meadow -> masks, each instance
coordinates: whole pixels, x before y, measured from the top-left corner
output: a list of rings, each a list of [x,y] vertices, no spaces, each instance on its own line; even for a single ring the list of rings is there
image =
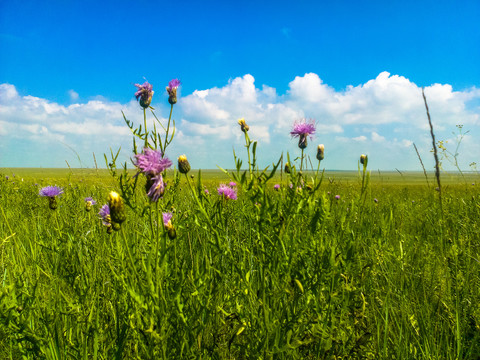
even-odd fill
[[[247,123],[238,121],[245,136],[246,153],[235,153],[233,170],[192,171],[186,157],[180,156],[175,166],[167,158],[174,127],[170,116],[162,131],[137,127],[125,119],[140,145],[131,151],[134,167],[116,163],[115,153],[105,159],[110,169],[1,169],[0,174],[0,359],[10,359],[330,359],[477,359],[480,352],[480,187],[478,174],[442,174],[443,185],[437,186],[434,174],[370,171],[367,156],[361,155],[356,172],[322,172],[323,152],[317,151],[318,167],[302,169],[309,149],[299,136],[300,157],[291,160],[288,153],[265,170],[256,165],[256,142],[249,140]],[[149,97],[139,99],[146,119]]]

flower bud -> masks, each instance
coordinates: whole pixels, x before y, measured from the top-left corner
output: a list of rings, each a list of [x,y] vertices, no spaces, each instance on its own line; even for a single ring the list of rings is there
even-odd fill
[[[178,166],[179,172],[183,174],[187,174],[190,170],[191,168],[186,156],[187,155],[182,155],[178,157]]]
[[[126,219],[126,211],[123,200],[117,192],[111,191],[108,197],[108,199],[111,219],[113,223],[117,223],[119,224],[123,223]]]
[[[107,234],[111,234],[113,231],[113,229],[111,225],[110,224],[107,228]]]
[[[53,197],[49,197],[49,208],[52,210],[56,210],[58,206],[57,204],[56,197],[52,196]]]
[[[360,157],[360,163],[365,166],[367,166],[368,160],[368,156],[364,154],[363,153]]]
[[[291,172],[291,167],[289,163],[288,162],[286,163],[285,164],[284,170],[286,174],[287,173],[290,174]]]
[[[169,238],[172,240],[176,238],[176,231],[174,227],[172,226],[173,227],[169,228],[167,233]]]
[[[317,152],[316,159],[320,161],[324,159],[324,146],[325,145],[321,144],[320,145],[319,144],[317,148]]]
[[[241,127],[241,131],[245,133],[249,131],[249,127],[246,123],[244,119],[245,118],[242,118],[238,120],[238,123]]]
[[[298,147],[303,150],[304,149],[307,147],[307,136],[306,134],[302,134],[299,136],[299,140]]]

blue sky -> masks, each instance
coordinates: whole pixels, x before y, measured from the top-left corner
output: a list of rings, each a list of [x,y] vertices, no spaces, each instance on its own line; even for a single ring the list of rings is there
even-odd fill
[[[179,101],[174,110],[178,134],[168,155],[173,159],[185,152],[195,168],[233,167],[232,146],[241,152],[242,138],[235,120],[243,116],[251,126],[252,137],[258,139],[261,164],[269,164],[283,152],[298,153],[296,142],[287,135],[294,121],[303,117],[316,119],[318,130],[310,148],[313,157],[316,143],[324,143],[326,148],[324,166],[328,169],[356,169],[359,154],[368,152],[373,168],[420,170],[413,143],[417,145],[429,169],[433,167],[427,125],[421,97],[421,86],[425,88],[438,138],[454,143],[455,125],[461,123],[470,132],[463,140],[460,157],[463,166],[479,161],[480,111],[480,1],[264,1],[227,2],[223,1],[117,2],[69,1],[2,1],[0,7],[0,167],[65,167],[65,159],[73,166],[93,166],[92,151],[100,158],[111,148],[122,147],[122,159],[129,159],[131,139],[121,117],[122,110],[134,121],[142,121],[142,113],[133,96],[134,84],[148,80],[156,90],[153,101],[158,116],[169,116],[164,88],[171,78],[182,80]]]

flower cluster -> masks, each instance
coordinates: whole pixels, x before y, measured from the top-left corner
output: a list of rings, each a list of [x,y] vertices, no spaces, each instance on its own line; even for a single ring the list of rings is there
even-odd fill
[[[166,184],[163,179],[162,173],[167,169],[172,166],[172,162],[160,151],[151,149],[146,147],[141,154],[136,154],[134,164],[147,178],[146,188],[147,194],[152,201],[156,202],[164,193]]]

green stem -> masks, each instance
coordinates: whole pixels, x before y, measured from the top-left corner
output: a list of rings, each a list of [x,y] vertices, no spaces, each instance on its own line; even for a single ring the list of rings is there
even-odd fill
[[[248,157],[249,171],[250,180],[252,180],[252,175],[253,177],[252,170],[252,165],[251,161],[250,148],[251,142],[248,135],[247,131],[244,131],[246,143]]]
[[[148,134],[147,129],[146,114],[146,110],[147,109],[143,108],[144,118],[144,122],[145,138],[145,143],[144,147],[146,148],[148,145]]]
[[[301,162],[300,171],[302,171],[303,163],[304,154],[304,150],[302,147],[301,152]]]
[[[168,121],[167,126],[165,138],[165,142],[164,144],[163,151],[165,152],[166,150],[168,139],[169,130],[170,126],[171,120],[173,109],[173,104],[171,104],[171,107]]]

